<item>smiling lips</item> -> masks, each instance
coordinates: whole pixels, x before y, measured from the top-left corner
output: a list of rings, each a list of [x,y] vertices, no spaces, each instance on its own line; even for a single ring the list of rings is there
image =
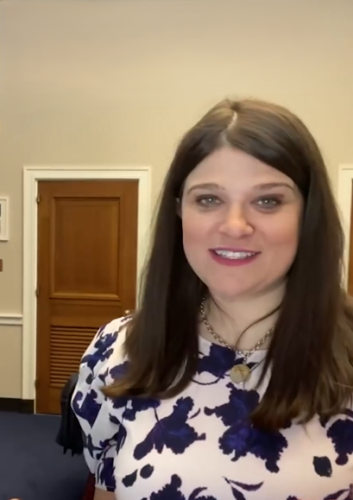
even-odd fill
[[[210,249],[211,257],[220,264],[228,266],[238,266],[248,264],[254,261],[261,252],[255,252],[250,250],[240,249],[218,248]]]

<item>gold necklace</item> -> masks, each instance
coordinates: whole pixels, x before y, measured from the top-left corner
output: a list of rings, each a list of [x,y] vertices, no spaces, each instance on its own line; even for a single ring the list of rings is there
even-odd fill
[[[263,338],[259,340],[251,350],[245,351],[240,351],[226,342],[219,334],[217,334],[209,322],[205,310],[205,298],[201,303],[200,308],[200,312],[202,320],[207,330],[211,335],[217,341],[222,345],[235,352],[237,356],[243,356],[243,360],[241,364],[237,364],[233,366],[230,372],[230,377],[233,382],[237,384],[244,382],[247,380],[251,372],[251,370],[247,364],[248,358],[255,352],[260,349],[272,334],[275,328],[270,328],[265,334]]]

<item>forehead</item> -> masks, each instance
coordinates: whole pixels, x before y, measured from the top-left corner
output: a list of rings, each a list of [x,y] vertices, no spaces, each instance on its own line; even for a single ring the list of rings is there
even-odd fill
[[[226,188],[231,188],[236,186],[247,187],[251,188],[253,185],[258,184],[276,182],[286,182],[294,187],[294,183],[290,178],[280,171],[241,151],[230,147],[225,147],[217,150],[208,156],[190,173],[185,182],[185,187],[189,188],[200,183],[212,183],[221,185]]]

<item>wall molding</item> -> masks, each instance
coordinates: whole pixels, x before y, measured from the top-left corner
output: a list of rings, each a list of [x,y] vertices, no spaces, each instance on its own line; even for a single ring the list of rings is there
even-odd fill
[[[353,164],[341,164],[339,167],[338,181],[337,198],[338,207],[340,212],[344,233],[345,238],[344,261],[345,270],[344,281],[344,285],[348,287],[348,272],[350,248],[350,239],[352,223],[352,203],[353,171]]]
[[[149,166],[118,166],[82,165],[78,166],[72,165],[53,165],[49,166],[25,166],[23,170],[23,328],[22,351],[22,400],[35,400],[36,357],[37,317],[37,301],[35,292],[37,284],[37,213],[38,207],[36,201],[38,190],[38,182],[48,180],[114,180],[125,179],[138,180],[138,236],[137,271],[138,278],[142,268],[147,248],[151,217],[151,170]]]
[[[0,311],[0,326],[22,326],[23,324],[23,318],[22,314],[10,313],[1,313]]]

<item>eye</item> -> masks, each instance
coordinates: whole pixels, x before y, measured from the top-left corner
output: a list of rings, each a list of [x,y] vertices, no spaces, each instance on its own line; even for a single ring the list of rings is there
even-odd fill
[[[211,207],[220,204],[221,202],[219,198],[213,195],[201,195],[196,198],[196,203],[201,206],[204,207]]]
[[[257,203],[261,208],[266,209],[271,209],[275,208],[281,204],[281,200],[277,197],[272,197],[274,196],[270,197],[264,197],[258,200],[257,199]]]

